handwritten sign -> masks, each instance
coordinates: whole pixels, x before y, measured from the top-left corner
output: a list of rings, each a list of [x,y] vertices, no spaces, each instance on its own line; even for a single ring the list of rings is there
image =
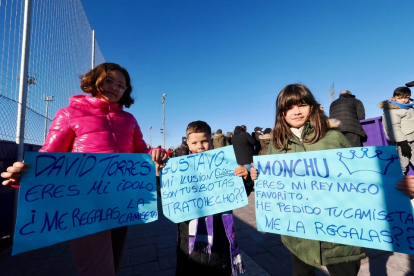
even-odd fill
[[[18,210],[12,255],[35,249],[109,229],[129,225],[147,223],[158,219],[156,195],[155,168],[150,156],[146,154],[105,154],[61,153],[43,153],[25,152],[25,162],[32,166],[27,173],[23,175],[20,188]]]
[[[258,230],[268,232],[304,238],[399,252],[414,254],[414,228],[413,207],[408,196],[395,188],[397,182],[403,177],[395,147],[382,146],[382,147],[355,148],[295,153],[254,157],[254,162],[259,174],[259,178],[255,182],[256,217]]]
[[[166,165],[162,170],[161,181],[161,195],[164,215],[172,221],[176,223],[239,208],[248,204],[247,197],[242,178],[233,174],[234,169],[238,166],[236,160],[232,146],[229,146],[196,154],[169,159]]]

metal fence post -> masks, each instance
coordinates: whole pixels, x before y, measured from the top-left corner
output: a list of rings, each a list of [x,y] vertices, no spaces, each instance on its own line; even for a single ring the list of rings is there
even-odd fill
[[[96,31],[92,30],[92,70],[95,66],[95,32]]]
[[[19,94],[19,98],[17,120],[16,133],[17,155],[16,157],[17,161],[23,161],[24,153],[24,139],[25,121],[27,100],[28,78],[29,51],[30,41],[31,17],[31,8],[32,0],[25,0],[24,21],[22,41],[22,47],[21,64],[20,73]],[[13,213],[12,230],[12,235],[14,234],[16,218],[17,216],[18,191],[16,188],[14,191]]]
[[[28,78],[29,51],[30,39],[31,17],[31,0],[25,0],[24,23],[23,30],[22,45],[21,66],[20,71],[19,94],[19,98],[18,113],[16,133],[17,155],[17,160],[22,162],[24,153],[24,135],[26,108],[27,100]]]

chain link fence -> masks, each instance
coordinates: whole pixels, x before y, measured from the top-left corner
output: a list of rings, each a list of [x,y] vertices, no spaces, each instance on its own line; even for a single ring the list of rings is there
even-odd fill
[[[70,97],[80,93],[79,78],[93,67],[92,63],[93,57],[96,65],[105,62],[104,57],[96,40],[92,43],[93,37],[92,30],[80,0],[33,0],[31,7],[31,21],[28,72],[28,87],[24,139],[25,151],[37,151],[44,142],[45,133],[57,110],[68,105]],[[16,132],[22,47],[25,0],[0,0],[0,49],[1,53],[0,62],[0,173],[15,161],[17,148],[15,143],[16,137]],[[10,229],[12,214],[12,188],[0,185],[0,238]]]

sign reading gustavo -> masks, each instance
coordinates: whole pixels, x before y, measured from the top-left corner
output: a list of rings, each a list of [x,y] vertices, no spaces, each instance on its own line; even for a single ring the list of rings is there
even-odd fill
[[[179,157],[169,159],[162,171],[161,178],[161,196],[164,215],[172,221],[176,223],[239,208],[248,204],[247,196],[244,187],[242,178],[234,175],[233,171],[237,166],[235,155],[232,145],[214,150],[210,150],[205,152]]]

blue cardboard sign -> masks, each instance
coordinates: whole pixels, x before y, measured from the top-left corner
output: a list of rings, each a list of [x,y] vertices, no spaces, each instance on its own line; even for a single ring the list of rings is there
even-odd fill
[[[414,228],[413,207],[408,196],[395,188],[397,182],[403,177],[396,148],[389,146],[353,148],[272,155],[254,157],[254,163],[258,171],[259,176],[255,183],[255,199],[257,230],[303,238],[412,254],[414,253]]]
[[[32,165],[27,173],[22,176],[19,199],[17,218],[14,236],[13,255],[106,230],[122,226],[147,223],[157,220],[158,216],[157,209],[155,167],[149,154],[109,154],[79,153],[45,153],[25,152],[25,163]]]
[[[176,223],[231,210],[247,205],[248,201],[242,178],[234,175],[233,172],[238,165],[234,153],[233,146],[228,146],[217,149],[191,155],[172,158],[167,161],[166,166],[162,169],[161,180],[161,196],[164,215],[172,221]]]

